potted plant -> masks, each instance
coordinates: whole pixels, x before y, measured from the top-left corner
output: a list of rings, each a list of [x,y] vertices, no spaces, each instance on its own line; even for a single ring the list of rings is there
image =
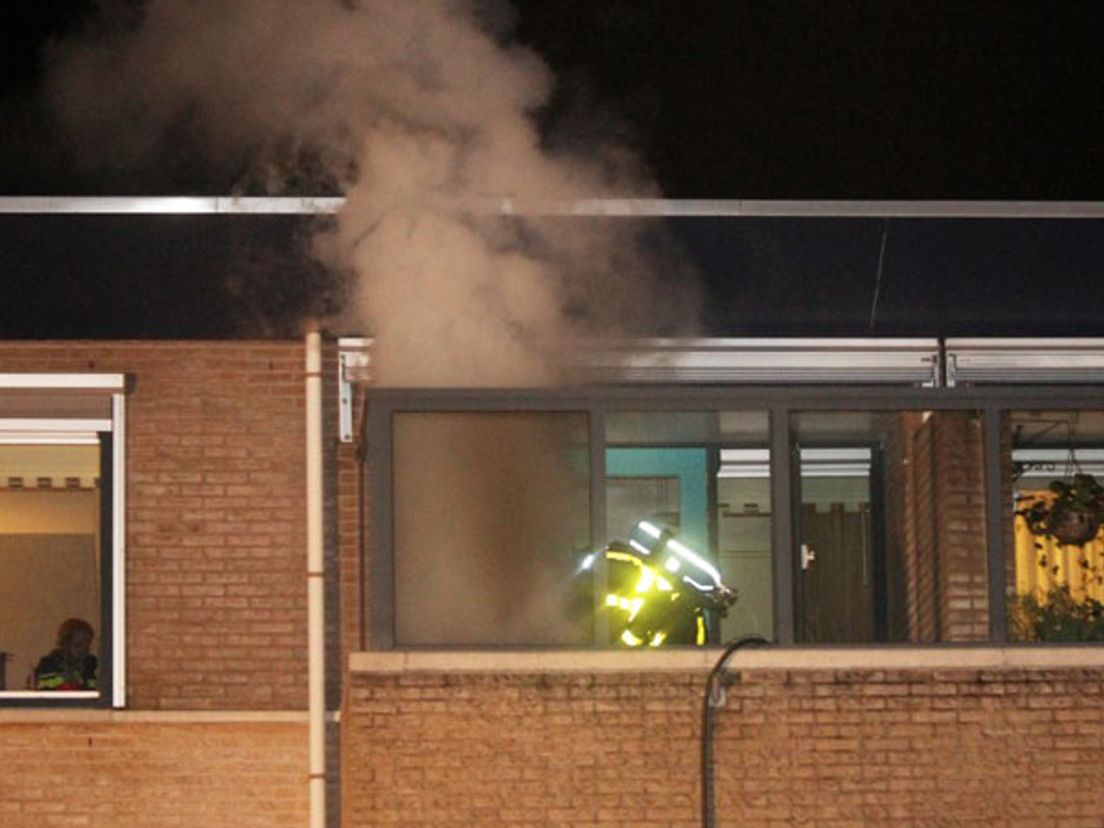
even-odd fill
[[[1040,597],[1034,593],[1018,596],[1010,608],[1012,640],[1023,641],[1104,641],[1104,604],[1092,598],[1076,600],[1067,585],[1053,588]]]
[[[1067,480],[1054,480],[1049,485],[1049,495],[1027,497],[1029,504],[1015,513],[1024,517],[1032,534],[1054,538],[1059,544],[1082,545],[1095,538],[1104,519],[1104,487],[1099,484],[1093,475],[1079,472]]]

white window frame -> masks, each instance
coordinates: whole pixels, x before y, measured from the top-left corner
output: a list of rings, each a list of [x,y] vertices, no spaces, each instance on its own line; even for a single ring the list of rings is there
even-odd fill
[[[0,373],[0,392],[38,392],[110,395],[111,415],[107,418],[0,418],[0,444],[77,445],[100,445],[100,433],[111,433],[111,557],[112,622],[111,651],[111,707],[123,708],[126,701],[126,593],[125,586],[126,558],[125,508],[126,504],[126,464],[125,455],[126,433],[126,377],[122,374],[62,374]],[[102,700],[100,691],[73,691],[64,693],[37,691],[0,690],[0,706],[9,701],[57,705]]]

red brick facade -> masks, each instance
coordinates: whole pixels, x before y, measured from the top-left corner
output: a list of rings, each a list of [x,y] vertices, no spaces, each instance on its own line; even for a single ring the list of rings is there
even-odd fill
[[[127,395],[127,710],[151,711],[138,721],[129,713],[105,720],[103,712],[0,710],[0,755],[7,770],[0,785],[0,823],[7,828],[40,828],[53,825],[205,825],[248,826],[303,825],[306,819],[306,721],[306,698],[304,351],[301,342],[124,342],[8,343],[0,343],[0,372],[115,372],[127,374],[133,386]]]
[[[304,355],[302,343],[74,343],[8,343],[0,345],[0,372],[124,372],[133,379],[133,389],[127,396],[127,501],[128,705],[136,709],[285,709],[306,706],[305,529]]]
[[[737,670],[715,722],[714,771],[717,824],[758,828],[810,825],[826,828],[867,825],[1072,826],[1098,828],[1104,820],[1104,791],[1094,757],[1104,737],[1104,668],[1089,670]],[[344,716],[345,825],[510,825],[699,826],[699,759],[704,672],[577,673],[573,672],[354,673]]]
[[[942,411],[926,416],[910,412],[900,415],[900,426],[895,431],[891,455],[900,458],[900,464],[889,469],[888,534],[903,560],[907,629],[900,638],[915,642],[985,641],[989,636],[982,436],[981,420],[974,412]]]
[[[302,723],[207,721],[179,722],[126,718],[111,721],[86,713],[69,721],[37,722],[33,714],[24,714],[29,723],[18,724],[13,713],[0,721],[0,762],[6,770],[0,782],[0,823],[7,828],[68,828],[75,825],[162,828],[185,825],[254,828],[289,828],[306,824],[306,786],[302,782],[306,760],[306,733]]]
[[[0,372],[122,372],[133,381],[127,397],[127,709],[121,712],[0,709],[0,826],[305,826],[307,807],[304,348],[300,343],[0,343]],[[499,669],[472,653],[464,669],[371,670],[355,664],[370,643],[366,623],[371,543],[361,446],[336,441],[337,353],[332,344],[325,351],[327,638],[330,707],[342,706],[340,764],[331,775],[331,825],[698,825],[701,692],[714,652],[695,651],[678,669],[620,668],[597,661],[645,654],[553,653],[557,666]],[[880,651],[867,651],[865,667],[809,669],[818,651],[790,651],[777,665],[735,670],[726,707],[717,716],[715,763],[718,825],[925,825],[1104,826],[1104,795],[1094,757],[1104,737],[1104,662],[1097,647],[1070,651],[1084,663],[1009,665],[1005,651],[977,648],[1000,656],[988,666],[879,668]],[[982,503],[981,427],[967,414],[907,415],[895,435],[905,464],[887,471],[887,528],[899,571],[891,614],[912,641],[977,640],[988,634]]]

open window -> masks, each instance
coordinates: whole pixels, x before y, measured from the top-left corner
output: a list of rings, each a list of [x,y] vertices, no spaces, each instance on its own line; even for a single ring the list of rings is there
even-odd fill
[[[124,700],[122,571],[123,419],[123,375],[50,375],[0,374],[0,573],[0,704],[121,706]]]

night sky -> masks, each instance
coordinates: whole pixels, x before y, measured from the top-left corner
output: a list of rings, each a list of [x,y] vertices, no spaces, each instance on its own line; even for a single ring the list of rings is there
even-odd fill
[[[565,142],[617,141],[642,157],[668,198],[1103,200],[1104,196],[1104,80],[1099,3],[729,2],[642,0],[518,0],[514,38],[536,50],[556,73],[556,93],[538,116],[549,148]],[[708,333],[719,335],[1102,335],[1104,222],[891,221],[875,320],[870,322],[879,245],[886,226],[881,220],[761,220],[675,220],[670,231],[702,273],[709,291]],[[341,299],[341,280],[307,261],[295,243],[307,231],[304,220],[191,217],[121,218],[0,216],[0,275],[9,291],[0,309],[0,336],[23,338],[69,337],[292,336],[303,313],[330,311]],[[227,193],[235,186],[234,169],[213,169],[185,153],[157,169],[76,169],[71,145],[40,96],[45,43],[81,27],[95,5],[89,0],[38,0],[8,9],[0,52],[0,195]]]

